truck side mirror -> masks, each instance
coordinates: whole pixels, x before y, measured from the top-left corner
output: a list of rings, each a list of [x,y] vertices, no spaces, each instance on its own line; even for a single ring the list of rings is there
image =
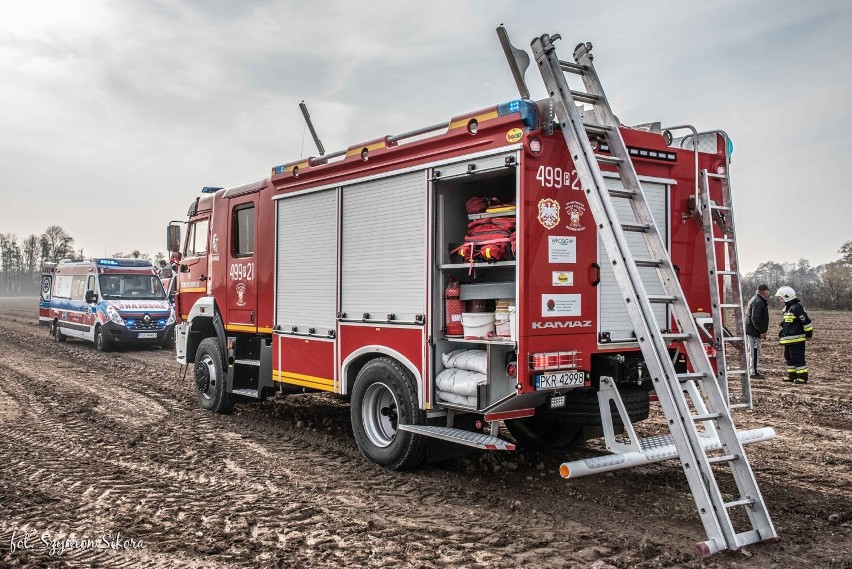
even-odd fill
[[[180,250],[180,233],[181,233],[179,225],[168,225],[167,228],[167,251],[175,252]]]
[[[98,301],[98,296],[95,290],[90,290],[85,293],[85,302],[89,304],[97,303]]]

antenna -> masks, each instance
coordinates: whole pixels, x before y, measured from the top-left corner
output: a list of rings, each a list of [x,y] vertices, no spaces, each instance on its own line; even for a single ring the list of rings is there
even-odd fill
[[[525,51],[514,47],[510,42],[506,28],[501,24],[496,30],[505,55],[517,87],[522,98],[526,99],[530,99],[530,94],[524,79],[525,72],[531,62],[529,56]]]
[[[304,101],[301,101],[299,105],[307,125],[309,129],[319,153],[322,157],[325,153],[324,147],[319,139],[313,124],[310,117],[307,107]]]

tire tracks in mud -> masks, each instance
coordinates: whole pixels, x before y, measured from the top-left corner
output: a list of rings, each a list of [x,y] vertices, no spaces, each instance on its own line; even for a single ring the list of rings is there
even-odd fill
[[[522,537],[502,548],[493,540],[494,528],[508,526],[511,520],[500,513],[471,511],[465,495],[457,505],[444,497],[431,506],[418,508],[421,481],[366,465],[356,452],[342,452],[333,446],[318,454],[312,443],[298,440],[254,441],[222,428],[225,419],[158,402],[146,386],[124,387],[123,380],[99,373],[106,391],[120,390],[119,395],[135,402],[117,409],[107,409],[101,395],[80,382],[104,364],[81,369],[78,364],[66,366],[60,373],[46,365],[54,356],[43,356],[38,367],[19,364],[28,355],[7,337],[0,342],[12,364],[2,364],[7,394],[11,392],[22,416],[32,420],[10,423],[6,443],[0,446],[5,456],[24,446],[28,456],[5,474],[43,492],[48,502],[62,501],[60,489],[74,490],[78,497],[73,508],[78,525],[67,528],[76,533],[107,523],[107,516],[159,544],[166,552],[191,535],[178,535],[172,538],[150,533],[143,520],[168,529],[197,513],[203,528],[237,528],[244,519],[255,542],[270,546],[291,540],[327,553],[314,561],[368,562],[373,557],[381,558],[381,564],[399,565],[413,558],[425,563],[505,561],[528,556],[516,546],[540,540]],[[144,443],[132,437],[163,417],[135,408],[148,404],[168,412],[168,423],[184,422],[223,442],[197,452],[183,450],[178,460],[151,460]],[[66,513],[52,517],[40,511],[30,516],[16,516],[13,521],[26,529],[41,524],[60,524]],[[157,445],[185,449],[187,436],[172,429],[154,431]],[[226,514],[196,506],[206,498],[229,506]],[[536,519],[537,530],[556,535],[555,524]],[[115,515],[115,503],[132,505],[133,515]],[[126,454],[128,436],[142,455]],[[444,551],[433,552],[432,540],[445,542]],[[61,352],[82,350],[82,346],[55,346]],[[233,556],[220,552],[221,561],[234,562]],[[419,534],[418,543],[409,543],[407,534]],[[554,548],[550,553],[565,561],[565,554]],[[468,527],[472,517],[483,525]],[[537,558],[546,559],[547,551],[538,551]],[[231,540],[239,545],[239,534]],[[181,503],[190,505],[183,513]]]
[[[11,507],[0,521],[0,540],[6,540],[12,530],[50,528],[52,536],[111,531],[146,540],[143,551],[75,551],[61,558],[61,563],[106,566],[446,566],[588,566],[602,558],[619,567],[671,567],[695,564],[691,544],[703,538],[692,498],[678,466],[672,462],[626,473],[566,483],[555,477],[556,460],[538,457],[513,459],[517,470],[494,472],[507,455],[484,455],[479,459],[405,473],[387,472],[362,458],[350,435],[347,404],[326,395],[289,396],[252,406],[239,405],[232,416],[215,416],[196,408],[190,379],[177,380],[171,354],[157,349],[101,354],[83,342],[54,343],[42,327],[0,320],[0,417],[9,428],[0,445],[0,460],[9,465],[0,474],[0,494]],[[819,513],[839,497],[822,486],[836,468],[810,479],[802,477],[788,493],[790,453],[775,443],[749,452],[772,511],[792,516]],[[818,534],[827,526],[819,522],[796,537],[795,548],[753,548],[755,566],[794,565],[805,558],[826,559]],[[37,566],[53,559],[4,556],[0,544],[0,562]],[[728,566],[743,559],[716,556],[704,566]],[[830,396],[809,406],[816,417],[835,400]],[[841,441],[826,437],[829,457],[839,454]],[[771,425],[788,429],[797,423],[771,416]],[[756,416],[736,423],[767,423]],[[798,527],[775,522],[792,534]],[[534,463],[547,464],[544,478]]]

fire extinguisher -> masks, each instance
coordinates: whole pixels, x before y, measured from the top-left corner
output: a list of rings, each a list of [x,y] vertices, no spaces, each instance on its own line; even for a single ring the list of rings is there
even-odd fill
[[[452,277],[445,291],[446,332],[446,336],[462,336],[464,332],[462,322],[462,314],[464,310],[464,303],[460,299],[460,283]]]

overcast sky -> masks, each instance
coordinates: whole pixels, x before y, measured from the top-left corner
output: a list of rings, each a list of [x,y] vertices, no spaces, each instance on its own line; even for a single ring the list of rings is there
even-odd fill
[[[664,125],[691,123],[701,130],[724,128],[735,142],[732,169],[742,266],[749,272],[764,260],[791,261],[807,257],[814,265],[834,260],[841,244],[852,239],[852,187],[841,169],[850,165],[852,122],[852,2],[787,1],[709,2],[429,1],[248,1],[220,0],[56,1],[0,2],[0,233],[39,234],[50,224],[61,224],[91,256],[138,249],[151,254],[164,249],[164,228],[171,219],[182,219],[202,185],[230,186],[267,176],[272,166],[316,153],[297,105],[304,98],[328,151],[447,120],[453,116],[515,98],[517,93],[494,30],[504,22],[515,45],[527,49],[533,36],[560,32],[563,60],[581,40],[594,43],[595,61],[614,111],[626,125],[660,120]],[[545,97],[540,78],[533,68],[526,76],[535,98]]]

